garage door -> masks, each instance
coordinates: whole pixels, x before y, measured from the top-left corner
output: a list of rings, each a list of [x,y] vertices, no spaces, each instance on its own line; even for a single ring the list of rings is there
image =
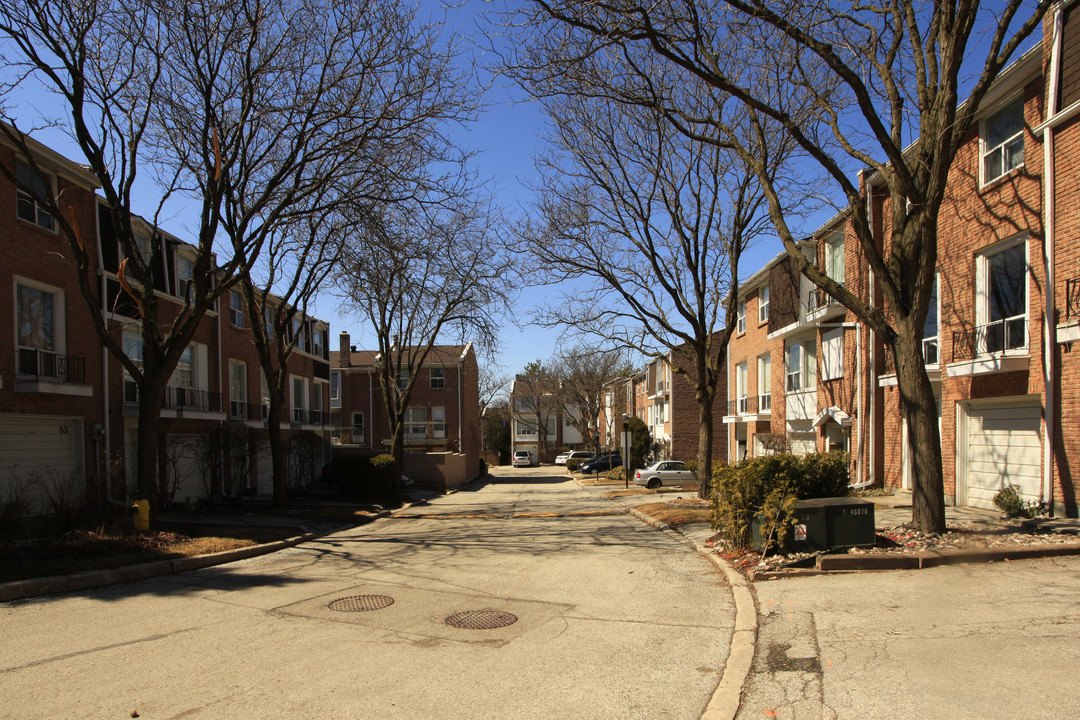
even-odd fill
[[[166,442],[167,464],[173,503],[191,503],[207,496],[207,488],[210,482],[209,473],[209,438],[205,435],[183,435],[168,435]]]
[[[269,441],[267,440],[261,440],[257,446],[257,457],[256,461],[257,475],[257,493],[261,495],[273,494],[273,463]]]
[[[0,418],[0,501],[22,500],[32,514],[44,513],[47,509],[43,493],[47,490],[62,490],[80,499],[85,495],[85,478],[82,447],[82,420],[74,418],[48,418],[21,416]]]
[[[1014,405],[1010,406],[969,407],[967,413],[966,504],[994,510],[993,497],[1006,484],[1017,484],[1026,500],[1035,501],[1039,500],[1042,480],[1041,463],[1042,450],[1041,437],[1041,410],[1039,405]]]

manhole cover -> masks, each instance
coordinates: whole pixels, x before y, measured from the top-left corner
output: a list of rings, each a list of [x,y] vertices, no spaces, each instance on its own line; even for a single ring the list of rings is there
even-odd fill
[[[477,611],[466,611],[453,614],[445,618],[445,623],[453,627],[464,629],[494,629],[509,626],[518,620],[517,616],[506,612],[491,610],[479,610]]]
[[[390,606],[395,602],[392,597],[384,595],[358,595],[340,598],[331,602],[328,606],[331,610],[343,612],[363,612],[377,610]]]

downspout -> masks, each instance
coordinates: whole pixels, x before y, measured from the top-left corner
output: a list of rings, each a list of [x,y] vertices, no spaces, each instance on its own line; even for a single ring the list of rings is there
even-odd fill
[[[369,371],[369,408],[368,421],[371,425],[371,431],[369,434],[369,447],[374,448],[374,422],[373,403],[374,393],[373,380],[374,370]],[[386,409],[389,416],[389,408]]]
[[[876,417],[878,410],[876,400],[877,393],[876,358],[877,353],[876,332],[868,326],[869,363],[870,371],[873,380],[870,384],[869,413],[869,469],[867,483],[872,486],[877,483],[876,470],[876,452],[877,444],[880,439],[876,432]],[[872,308],[875,302],[875,276],[867,261],[868,302]],[[867,215],[869,224],[872,231],[874,221],[873,206],[873,185],[867,180]]]
[[[122,500],[115,499],[112,494],[111,460],[112,452],[110,413],[109,370],[109,351],[103,344],[102,351],[102,368],[103,432],[105,459],[105,499],[108,504],[128,508],[130,504],[127,494],[128,485],[126,475],[123,479],[124,496]],[[100,236],[98,235],[97,249],[98,273],[100,286],[101,308],[103,322],[107,322],[108,313],[107,296],[107,279],[104,273],[104,263]],[[97,216],[100,212],[100,204],[95,201],[95,224],[100,228],[100,222]],[[95,441],[100,448],[100,441]],[[121,347],[124,342],[121,336]],[[124,388],[121,380],[120,388]]]
[[[1056,368],[1057,340],[1055,312],[1056,308],[1055,207],[1055,162],[1053,125],[1048,123],[1043,127],[1044,167],[1044,208],[1043,219],[1044,233],[1043,246],[1046,275],[1045,288],[1045,336],[1043,353],[1045,397],[1044,418],[1045,426],[1043,496],[1049,509],[1050,516],[1054,515],[1053,483],[1054,473],[1054,449],[1056,429],[1055,414],[1057,372]],[[1060,3],[1055,9],[1053,24],[1053,36],[1050,67],[1050,80],[1048,104],[1049,116],[1053,117],[1057,112],[1058,93],[1060,81],[1062,11]]]
[[[464,450],[462,428],[463,423],[462,410],[462,383],[461,364],[459,363],[457,367],[458,404],[458,452],[464,455]]]

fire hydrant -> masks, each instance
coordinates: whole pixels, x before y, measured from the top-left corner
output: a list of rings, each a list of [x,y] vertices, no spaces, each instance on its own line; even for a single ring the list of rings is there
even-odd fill
[[[134,529],[141,531],[148,531],[150,528],[150,504],[148,499],[134,499],[131,509],[133,516]]]

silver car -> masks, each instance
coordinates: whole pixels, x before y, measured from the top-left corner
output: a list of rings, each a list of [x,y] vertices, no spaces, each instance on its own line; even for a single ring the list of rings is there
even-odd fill
[[[653,489],[663,486],[676,486],[683,485],[693,482],[693,473],[686,468],[684,463],[680,461],[660,461],[642,470],[636,471],[634,479],[635,484],[644,486]]]

